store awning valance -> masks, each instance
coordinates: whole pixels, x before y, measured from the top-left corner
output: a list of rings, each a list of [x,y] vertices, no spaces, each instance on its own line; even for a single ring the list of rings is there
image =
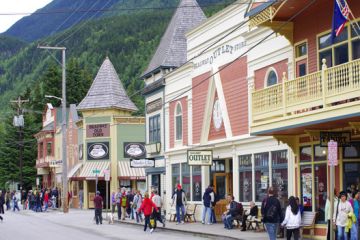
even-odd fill
[[[81,167],[82,165],[82,163],[79,163],[74,166],[73,167],[68,173],[68,178],[70,178],[74,177],[74,176],[78,171]]]
[[[140,180],[144,180],[146,179],[145,170],[144,168],[131,168],[130,166],[130,162],[128,161],[119,161],[118,165],[119,169],[118,171],[119,175],[118,178],[121,179]]]
[[[98,178],[103,178],[104,176],[104,170],[109,169],[110,169],[110,162],[108,161],[86,161],[84,165],[79,176],[79,178],[91,179],[95,179],[96,177],[95,169],[99,173],[97,174]]]

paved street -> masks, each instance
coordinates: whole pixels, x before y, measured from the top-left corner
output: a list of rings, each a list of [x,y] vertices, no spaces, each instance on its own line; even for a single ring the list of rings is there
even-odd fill
[[[52,211],[45,213],[35,213],[31,211],[7,212],[3,216],[4,220],[0,225],[0,240],[13,240],[17,239],[36,240],[50,239],[53,240],[67,240],[71,239],[82,240],[92,240],[109,239],[113,240],[122,239],[120,240],[133,239],[139,240],[146,239],[157,239],[155,240],[166,239],[182,240],[189,239],[199,240],[210,238],[198,237],[191,234],[187,234],[179,232],[174,232],[166,230],[158,229],[152,234],[148,232],[143,232],[143,227],[135,225],[116,223],[110,226],[105,220],[102,225],[96,225],[93,221],[93,211],[83,211],[71,210],[70,214],[64,214],[56,211]]]

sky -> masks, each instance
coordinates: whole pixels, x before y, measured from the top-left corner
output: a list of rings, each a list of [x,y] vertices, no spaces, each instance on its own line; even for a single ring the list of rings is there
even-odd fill
[[[2,14],[15,13],[31,13],[44,6],[51,2],[53,0],[0,0],[0,33],[4,32],[5,31],[9,28],[17,21],[23,17],[25,16],[23,15],[4,15]]]

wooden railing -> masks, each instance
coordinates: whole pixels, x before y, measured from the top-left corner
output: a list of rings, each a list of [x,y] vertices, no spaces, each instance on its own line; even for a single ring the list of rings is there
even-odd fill
[[[284,74],[283,82],[273,86],[252,92],[252,119],[253,123],[276,118],[297,114],[299,114],[310,111],[330,107],[344,103],[348,100],[359,100],[360,96],[360,59],[356,60],[329,68],[327,68],[325,58],[323,62],[322,70],[302,77],[287,81]]]

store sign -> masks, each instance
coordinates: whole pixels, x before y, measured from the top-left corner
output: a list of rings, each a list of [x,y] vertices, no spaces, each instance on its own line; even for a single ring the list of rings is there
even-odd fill
[[[86,135],[88,138],[99,137],[109,137],[110,135],[110,124],[94,124],[92,125],[87,125],[86,128]]]
[[[146,154],[145,143],[141,142],[125,142],[124,145],[124,158],[145,158],[146,156]]]
[[[332,141],[328,142],[328,166],[337,166],[338,164],[338,145],[336,141]]]
[[[51,162],[50,160],[49,167],[60,167],[62,165],[63,161],[61,160],[52,160]]]
[[[109,159],[109,142],[97,142],[95,143],[87,143],[87,154],[88,160],[104,160]]]
[[[150,113],[160,110],[162,107],[162,98],[158,98],[160,99],[157,99],[147,104],[146,105],[146,113],[150,114]]]
[[[351,141],[351,132],[346,132],[348,131],[342,132],[336,132],[320,131],[320,143],[321,147],[327,147],[329,142],[332,140],[337,142],[339,148],[340,147],[347,147],[351,145],[350,143]]]
[[[155,167],[155,159],[130,159],[130,167],[135,168],[144,168]]]
[[[189,150],[187,153],[188,165],[196,165],[207,166],[211,166],[212,164],[213,157],[212,152],[211,150],[198,150],[200,151],[194,150]]]

